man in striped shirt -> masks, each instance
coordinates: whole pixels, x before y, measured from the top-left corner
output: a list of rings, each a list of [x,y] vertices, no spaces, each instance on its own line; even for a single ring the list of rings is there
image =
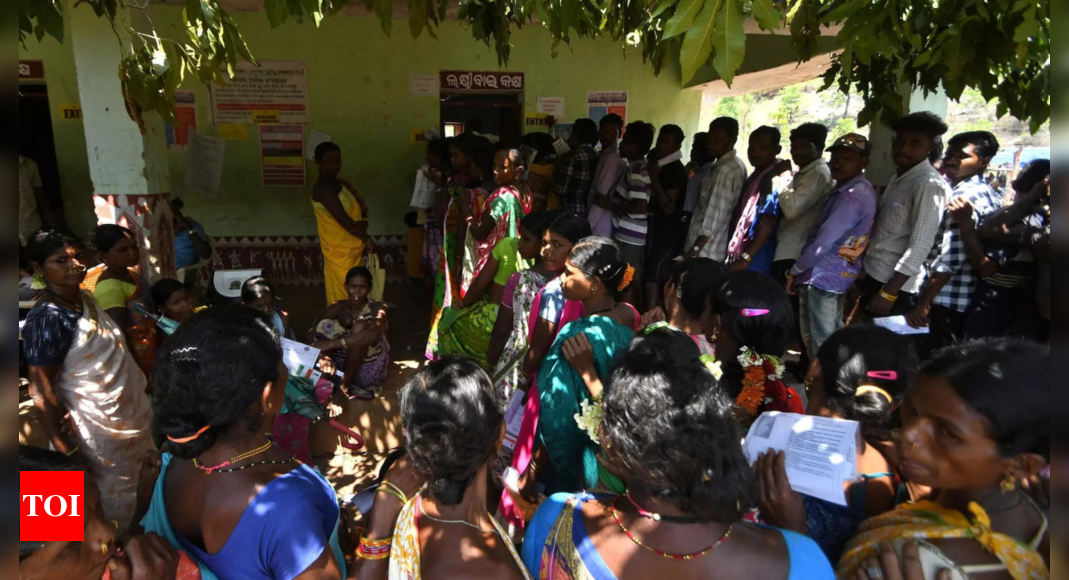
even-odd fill
[[[639,121],[628,125],[623,140],[620,145],[620,153],[629,164],[611,197],[600,194],[595,197],[595,204],[612,212],[614,239],[620,247],[622,256],[635,270],[635,281],[642,281],[644,273],[648,232],[649,204],[652,188],[646,158],[653,146],[656,130],[653,125]],[[624,300],[633,304],[642,304],[642,284],[633,284]]]

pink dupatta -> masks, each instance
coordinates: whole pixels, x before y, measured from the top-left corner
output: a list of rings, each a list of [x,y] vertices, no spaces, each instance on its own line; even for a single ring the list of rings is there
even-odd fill
[[[522,475],[527,471],[533,458],[538,428],[541,407],[539,390],[536,375],[529,390],[520,433],[515,448],[511,467]],[[500,516],[511,530],[525,530],[526,522],[506,489],[503,493],[499,511]],[[582,302],[566,301],[557,329],[558,333],[567,325],[583,317],[585,311]],[[530,340],[539,316],[545,287],[537,295],[533,303],[529,320]]]
[[[754,222],[757,218],[761,195],[761,186],[766,178],[776,167],[777,162],[771,165],[752,178],[735,213],[735,229],[728,250],[729,263],[737,260],[745,250],[751,240],[750,235]]]

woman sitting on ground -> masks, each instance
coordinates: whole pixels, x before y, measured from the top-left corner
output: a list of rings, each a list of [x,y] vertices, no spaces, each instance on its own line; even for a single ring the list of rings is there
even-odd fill
[[[349,297],[347,301],[337,303],[328,308],[325,319],[317,324],[311,342],[314,347],[321,350],[326,360],[321,359],[320,368],[326,371],[333,369],[344,372],[340,384],[343,393],[351,399],[370,401],[381,395],[388,369],[390,349],[387,337],[388,331],[387,307],[382,303],[371,300],[369,296],[373,285],[373,276],[367,268],[358,267],[351,270],[346,276],[345,289]]]
[[[157,423],[167,438],[163,466],[143,528],[166,539],[177,549],[187,552],[209,578],[259,580],[340,580],[345,577],[345,562],[337,541],[340,517],[336,494],[326,479],[313,468],[301,464],[265,436],[282,406],[289,373],[283,364],[279,339],[268,316],[251,308],[223,305],[198,314],[177,331],[160,354],[154,401]]]
[[[273,283],[267,278],[262,276],[253,278],[245,282],[241,291],[242,304],[262,312],[271,319],[273,328],[278,332],[281,338],[291,339],[294,337],[291,325],[289,314],[281,309],[278,296]]]
[[[805,410],[801,398],[795,390],[782,382],[785,371],[782,361],[796,321],[787,291],[770,277],[751,271],[731,272],[716,294],[710,297],[708,306],[712,314],[704,318],[705,333],[716,348],[716,359],[723,373],[720,383],[726,394],[736,401],[740,414],[740,421],[745,428],[764,412],[774,411],[804,414]]]
[[[606,377],[625,352],[640,324],[640,316],[633,306],[619,301],[618,297],[633,283],[635,271],[623,258],[616,244],[606,238],[591,237],[584,240],[574,247],[568,259],[563,276],[564,299],[583,303],[586,316],[564,327],[543,363],[538,379],[541,406],[538,430],[539,447],[521,483],[521,489],[529,499],[535,482],[543,483],[549,494],[594,488],[599,484],[598,447],[574,419],[584,408],[601,399],[600,377]]]
[[[515,548],[500,526],[487,511],[489,462],[501,447],[505,433],[504,416],[498,408],[492,384],[485,371],[471,360],[447,357],[430,364],[408,382],[401,395],[401,415],[408,458],[421,478],[428,482],[424,492],[409,501],[400,516],[393,536],[389,580],[421,580],[425,578],[462,578],[474,580],[530,579]]]
[[[902,429],[896,441],[902,475],[910,481],[937,490],[932,501],[902,506],[892,512],[865,522],[846,549],[838,569],[840,579],[855,579],[868,568],[884,544],[905,538],[924,540],[947,560],[957,563],[965,577],[999,580],[1050,579],[1049,521],[1028,495],[1017,489],[1017,482],[1034,477],[1049,464],[1051,445],[1051,352],[1044,346],[1004,340],[967,344],[946,348],[922,368],[918,382],[909,390],[901,411]]]
[[[818,357],[812,364],[807,381],[809,397],[808,415],[860,422],[863,441],[858,449],[856,465],[861,477],[859,481],[848,483],[844,490],[849,505],[845,507],[793,492],[786,472],[786,457],[784,453],[771,453],[762,457],[755,467],[758,483],[762,491],[760,504],[762,519],[772,525],[807,535],[816,541],[831,561],[837,562],[846,543],[853,538],[862,522],[872,517],[883,515],[909,499],[909,492],[896,470],[897,460],[887,449],[893,429],[893,414],[900,404],[917,371],[918,362],[910,341],[888,330],[873,326],[852,326],[834,333],[820,349]]]
[[[28,314],[23,332],[25,353],[29,370],[30,392],[53,449],[77,459],[98,484],[107,519],[118,521],[120,530],[125,530],[133,523],[139,468],[145,456],[156,449],[151,436],[152,411],[146,392],[146,379],[126,345],[119,327],[81,286],[86,276],[86,255],[79,241],[64,233],[51,231],[37,233],[30,241],[28,251],[36,279],[45,283],[45,289],[35,308]]]
[[[157,342],[155,321],[144,313],[152,311],[148,303],[149,295],[143,286],[137,269],[140,263],[140,252],[133,232],[117,225],[101,225],[93,231],[92,246],[103,264],[89,271],[82,287],[92,293],[97,303],[120,327],[142,371],[151,379],[156,359]]]
[[[758,497],[753,474],[742,451],[731,400],[722,395],[712,374],[705,367],[692,340],[676,331],[660,329],[638,338],[613,374],[604,395],[604,422],[598,432],[607,469],[622,475],[628,491],[621,495],[602,496],[561,494],[543,503],[527,532],[523,550],[524,561],[533,577],[561,580],[645,580],[658,577],[676,580],[833,580],[832,568],[815,543],[797,534],[743,523],[743,509]]]
[[[657,308],[643,316],[643,325],[647,327],[654,325],[663,325],[683,332],[692,338],[704,356],[715,355],[715,348],[703,332],[703,318],[706,313],[706,302],[708,297],[716,292],[726,279],[729,272],[726,266],[710,259],[700,258],[689,258],[677,263],[664,287],[665,310]]]
[[[120,534],[106,518],[99,488],[91,475],[85,474],[83,502],[79,509],[84,517],[83,542],[20,542],[18,565],[18,578],[26,580],[94,580],[104,578],[112,580],[168,580],[194,578],[195,568],[187,558],[183,558],[164,540],[153,534],[128,537],[119,541]],[[19,446],[19,472],[83,472],[84,467],[61,453],[53,451]],[[18,521],[4,524],[17,531]]]

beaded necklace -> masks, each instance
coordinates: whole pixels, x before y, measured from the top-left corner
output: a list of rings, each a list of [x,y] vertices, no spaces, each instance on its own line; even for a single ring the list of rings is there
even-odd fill
[[[688,555],[675,555],[666,553],[646,545],[642,542],[629,531],[623,522],[621,514],[617,509],[617,505],[623,496],[621,496],[615,501],[611,507],[614,518],[623,533],[636,545],[662,558],[678,561],[689,561],[701,558],[708,555],[717,549],[731,537],[734,528],[734,524],[730,525],[725,533],[715,544],[700,552]]]
[[[269,451],[275,443],[269,439],[267,443],[262,447],[237,456],[219,465],[212,467],[203,466],[198,459],[194,459],[193,463],[196,468],[210,475],[216,473],[225,468],[229,467],[234,464],[244,461],[263,454]]]
[[[293,463],[301,463],[296,457],[291,456],[290,458],[283,460],[267,460],[253,463],[237,468],[223,469],[214,471],[213,473],[220,474],[226,474],[238,472],[248,469],[268,465],[285,465]]]

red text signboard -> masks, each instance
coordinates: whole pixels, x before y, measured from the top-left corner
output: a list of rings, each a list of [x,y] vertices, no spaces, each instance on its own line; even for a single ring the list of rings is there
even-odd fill
[[[20,541],[29,542],[84,542],[85,501],[84,472],[20,472]]]
[[[44,65],[42,61],[28,60],[19,60],[19,80],[44,80]]]

